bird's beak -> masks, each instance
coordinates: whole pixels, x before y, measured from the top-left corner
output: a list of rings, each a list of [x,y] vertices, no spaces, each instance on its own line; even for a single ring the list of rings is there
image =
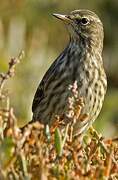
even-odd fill
[[[72,21],[69,17],[66,16],[68,15],[56,14],[54,12],[53,16],[67,23],[73,22]]]

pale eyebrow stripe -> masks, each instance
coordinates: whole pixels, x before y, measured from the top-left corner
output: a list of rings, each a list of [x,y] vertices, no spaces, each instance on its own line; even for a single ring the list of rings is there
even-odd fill
[[[91,20],[93,20],[97,22],[102,23],[100,19],[93,16],[89,16]]]

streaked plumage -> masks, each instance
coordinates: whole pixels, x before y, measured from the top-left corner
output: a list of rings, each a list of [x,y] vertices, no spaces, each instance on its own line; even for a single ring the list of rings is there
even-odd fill
[[[34,97],[32,108],[33,114],[33,121],[37,120],[45,124],[52,124],[54,119],[55,115],[59,115],[64,113],[67,105],[67,99],[69,95],[68,87],[76,81],[77,81],[79,91],[79,95],[84,98],[85,105],[82,111],[83,115],[85,113],[89,115],[89,120],[85,123],[80,122],[78,132],[82,132],[83,131],[95,120],[100,112],[104,100],[104,96],[106,92],[107,85],[106,76],[104,70],[102,58],[103,40],[104,33],[103,32],[103,26],[100,20],[96,14],[90,11],[86,10],[76,10],[67,15],[63,15],[55,14],[53,15],[62,20],[67,26],[70,38],[69,44],[56,60],[53,63],[49,69],[44,76],[38,88]]]

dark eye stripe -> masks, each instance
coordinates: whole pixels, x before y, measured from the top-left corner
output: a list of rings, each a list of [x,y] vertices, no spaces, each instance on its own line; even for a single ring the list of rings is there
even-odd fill
[[[84,17],[81,19],[75,19],[76,24],[80,24],[80,23],[84,25],[87,25],[89,22],[88,18]]]
[[[81,20],[82,19],[75,19],[76,24],[80,24]]]

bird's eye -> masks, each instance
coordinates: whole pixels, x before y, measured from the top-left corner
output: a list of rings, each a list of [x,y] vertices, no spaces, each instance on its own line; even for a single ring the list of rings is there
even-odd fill
[[[88,18],[84,17],[81,19],[81,24],[86,25],[90,22],[89,21]]]

